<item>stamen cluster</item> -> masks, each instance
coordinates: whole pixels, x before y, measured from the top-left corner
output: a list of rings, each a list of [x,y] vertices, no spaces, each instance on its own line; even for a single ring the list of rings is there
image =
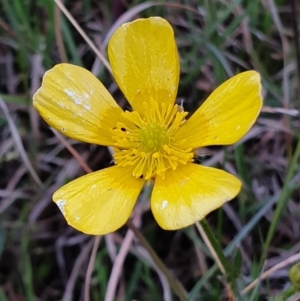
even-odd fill
[[[113,137],[116,142],[113,147],[114,153],[113,157],[116,165],[123,166],[132,166],[133,170],[132,174],[136,177],[143,177],[146,181],[156,176],[165,177],[165,172],[170,168],[175,170],[179,164],[185,164],[193,161],[193,153],[191,148],[184,148],[184,144],[185,140],[177,141],[174,139],[174,135],[178,129],[182,126],[188,113],[183,111],[181,107],[177,105],[173,106],[164,103],[158,104],[155,100],[151,100],[147,103],[143,102],[144,110],[147,114],[141,114],[136,111],[131,112],[127,111],[123,112],[124,122],[119,122],[113,130]]]

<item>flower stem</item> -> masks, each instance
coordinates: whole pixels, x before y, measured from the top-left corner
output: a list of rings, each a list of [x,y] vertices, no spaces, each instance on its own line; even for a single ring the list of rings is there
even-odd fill
[[[147,241],[143,235],[133,224],[130,220],[127,222],[127,226],[133,231],[135,235],[146,250],[147,250],[153,261],[167,279],[169,284],[173,291],[181,301],[188,301],[188,295],[181,284],[174,277],[165,266],[154,250],[151,246]]]
[[[212,256],[224,277],[225,285],[227,293],[228,300],[234,300],[234,295],[232,287],[230,283],[231,282],[226,281],[227,275],[225,267],[226,260],[224,255],[223,254],[221,249],[213,246],[213,234],[206,220],[205,219],[200,222],[202,223],[196,222],[195,224],[206,246],[209,250]]]

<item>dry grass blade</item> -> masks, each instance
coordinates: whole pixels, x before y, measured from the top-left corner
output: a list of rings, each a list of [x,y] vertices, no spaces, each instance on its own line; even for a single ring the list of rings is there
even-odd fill
[[[78,162],[85,171],[87,173],[93,172],[92,171],[92,170],[86,163],[82,157],[67,141],[67,140],[54,129],[51,129],[54,134],[58,139],[70,152],[73,156]]]
[[[9,182],[5,190],[0,190],[1,191],[0,198],[2,198],[2,200],[0,204],[0,215],[4,213],[4,212],[8,207],[12,205],[12,204],[17,198],[23,194],[22,192],[17,190],[17,183],[18,185],[21,179],[27,171],[27,169],[25,166],[21,166],[15,173],[14,175]]]
[[[93,247],[89,262],[88,266],[85,280],[84,293],[84,301],[89,301],[90,299],[90,287],[92,274],[97,253],[102,236],[96,236],[93,243]]]
[[[114,262],[114,263],[110,276],[107,287],[107,289],[105,297],[105,301],[112,301],[115,299],[115,295],[117,287],[117,285],[121,276],[124,262],[127,255],[131,247],[134,237],[134,233],[129,229],[126,234],[118,254]],[[135,226],[139,227],[141,222],[141,210],[140,206],[136,206],[135,211],[135,215],[132,222],[133,222]]]
[[[243,295],[247,293],[262,281],[268,277],[276,271],[280,269],[284,268],[292,264],[300,261],[300,253],[298,253],[286,259],[268,270],[266,272],[262,273],[260,277],[256,279],[244,289],[242,290],[241,294]]]
[[[299,116],[299,110],[295,109],[276,108],[268,107],[269,106],[264,106],[261,111],[267,113],[277,113],[289,115],[294,117]]]
[[[294,296],[292,296],[285,301],[299,301],[300,299],[300,293],[295,294]]]
[[[57,5],[69,20],[76,29],[77,31],[83,38],[86,42],[91,48],[97,56],[102,62],[109,72],[111,72],[111,68],[107,60],[104,56],[98,49],[92,41],[86,34],[69,12],[60,0],[54,0]]]
[[[109,31],[107,33],[103,42],[103,50],[107,47],[109,40],[116,29],[124,23],[128,22],[133,19],[136,15],[145,10],[153,6],[160,6],[173,7],[178,9],[187,10],[200,15],[198,10],[197,12],[197,10],[185,5],[173,3],[168,3],[158,2],[148,1],[150,2],[146,2],[136,5],[129,9],[122,15],[117,19],[115,23],[111,26]]]
[[[111,26],[109,31],[107,33],[103,42],[103,49],[105,49],[107,47],[109,39],[110,39],[115,30],[119,27],[124,23],[129,21],[134,18],[137,14],[146,9],[156,5],[164,5],[161,3],[150,2],[146,2],[135,6],[132,8],[128,10],[116,20],[116,22]]]
[[[91,239],[84,247],[79,256],[78,256],[74,265],[70,276],[67,283],[64,294],[62,298],[62,301],[72,301],[74,297],[73,294],[74,289],[78,275],[79,275],[82,268],[82,266],[88,255],[93,245],[93,239]]]
[[[60,60],[63,62],[67,62],[67,58],[66,51],[64,46],[63,39],[61,32],[61,26],[62,16],[61,9],[57,6],[56,5],[54,13],[55,19],[55,33],[57,45],[60,56]]]
[[[25,150],[19,133],[16,126],[15,125],[8,109],[6,104],[0,96],[0,106],[2,109],[6,118],[13,138],[18,150],[23,162],[27,168],[30,174],[34,180],[40,187],[43,185],[41,180],[34,169],[27,155],[26,150]]]

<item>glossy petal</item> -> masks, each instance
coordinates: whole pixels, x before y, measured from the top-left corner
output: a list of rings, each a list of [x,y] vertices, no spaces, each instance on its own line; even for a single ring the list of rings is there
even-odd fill
[[[143,102],[147,102],[150,99],[168,104],[173,104],[177,93],[180,69],[176,43],[175,44],[173,29],[167,21],[158,17],[152,17],[147,19],[139,19],[133,22],[124,24],[116,30],[110,40],[108,47],[108,53],[114,77],[120,88],[133,108],[141,113],[144,111]]]
[[[50,125],[68,137],[82,141],[97,144],[108,145],[112,145],[111,133],[110,129],[113,128],[120,117],[122,110],[102,84],[94,75],[87,70],[78,66],[67,64],[60,64],[45,73],[41,88],[37,91],[33,97],[33,104],[45,121]]]
[[[156,178],[151,198],[151,208],[154,216],[159,225],[164,229],[169,230],[174,230],[188,226],[204,218],[207,214],[223,205],[223,204],[236,196],[240,190],[241,182],[235,177],[228,173],[218,169],[197,165],[191,163],[187,165],[182,165],[174,171],[173,170],[167,171],[165,181],[158,177]]]
[[[192,148],[196,148],[211,145],[226,145],[235,143],[247,133],[255,121],[259,113],[262,106],[262,101],[260,77],[258,73],[254,71],[246,71],[235,76],[225,82],[214,91],[203,104],[188,120],[179,130],[175,135],[176,140],[186,139],[185,147]]]
[[[57,204],[64,215],[69,225],[87,234],[98,235],[103,235],[114,231],[121,227],[128,219],[132,211],[139,194],[143,187],[144,181],[139,178],[135,178],[131,176],[132,168],[115,166],[85,175],[67,184],[54,193],[53,200]]]

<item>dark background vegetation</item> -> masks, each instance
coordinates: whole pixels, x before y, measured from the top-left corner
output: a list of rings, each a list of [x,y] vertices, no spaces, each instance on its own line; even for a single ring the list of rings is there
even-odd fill
[[[293,1],[275,0],[194,0],[152,2],[119,0],[109,1],[83,0],[65,1],[66,7],[101,51],[105,54],[110,31],[120,17],[125,22],[138,18],[157,15],[166,18],[174,28],[180,55],[181,78],[177,101],[184,104],[185,110],[193,112],[216,86],[231,76],[243,70],[256,69],[261,75],[264,88],[264,108],[255,126],[238,144],[224,148],[216,147],[200,150],[202,164],[220,167],[237,175],[243,182],[243,189],[236,199],[208,216],[208,221],[229,259],[238,247],[242,256],[241,268],[238,274],[237,282],[240,292],[263,271],[272,267],[300,251],[300,212],[299,191],[300,173],[299,150],[299,77],[295,46],[300,40],[295,35],[296,13]],[[57,63],[64,61],[83,66],[93,71],[110,91],[121,106],[128,107],[125,100],[108,72],[83,39],[55,6],[53,0],[0,0],[0,245],[0,301],[63,300],[84,300],[84,284],[95,238],[80,233],[68,226],[59,210],[51,200],[52,193],[65,183],[85,173],[78,162],[32,108],[32,96],[39,86],[43,73]],[[124,227],[118,231],[100,239],[93,266],[90,290],[90,300],[104,300],[109,282],[117,274],[111,274],[113,267],[119,271],[121,276],[113,300],[171,300],[168,296],[168,288],[144,247],[134,238],[128,243],[128,227]],[[168,268],[189,293],[190,300],[226,300],[223,282],[211,256],[194,227],[172,232],[164,231],[158,227],[149,210],[147,190],[141,197],[140,230]],[[244,296],[242,300],[267,300],[290,286],[288,277],[289,263],[282,269],[278,270]],[[82,157],[94,171],[110,165],[111,158],[107,148],[83,143],[64,138]],[[127,248],[124,264],[118,264],[119,250],[125,244]]]

